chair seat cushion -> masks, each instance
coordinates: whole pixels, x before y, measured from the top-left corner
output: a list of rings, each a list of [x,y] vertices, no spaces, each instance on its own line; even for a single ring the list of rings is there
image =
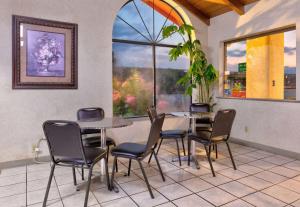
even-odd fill
[[[129,143],[123,143],[115,147],[111,150],[111,154],[114,156],[117,156],[131,158],[131,157],[134,158],[140,157],[144,154],[146,149],[146,145],[135,143],[131,143],[127,142]]]
[[[161,137],[164,138],[168,139],[169,138],[184,138],[186,135],[186,131],[184,130],[165,130],[161,132]]]
[[[81,129],[81,133],[84,134],[95,134],[99,133],[100,135],[101,131],[100,129]]]
[[[205,117],[201,118],[197,118],[196,120],[196,124],[211,124],[213,122],[212,118],[208,117]]]
[[[107,151],[101,148],[96,148],[84,147],[85,155],[87,163],[87,164],[91,164],[98,161],[103,158],[106,158],[106,153]],[[62,157],[57,160],[57,161],[61,162],[60,163],[80,165],[84,165],[85,164],[84,160],[80,158],[76,159],[77,158],[71,159],[70,159],[66,157]]]
[[[101,137],[99,136],[94,136],[92,137],[88,137],[83,139],[83,145],[86,147],[100,147],[101,145]],[[112,138],[108,137],[106,137],[106,144],[107,146],[112,145],[116,145],[114,140]]]

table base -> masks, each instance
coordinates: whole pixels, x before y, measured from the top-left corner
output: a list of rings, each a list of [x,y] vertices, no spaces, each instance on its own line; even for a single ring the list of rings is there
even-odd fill
[[[190,161],[195,163],[196,168],[199,169],[200,169],[200,165],[197,159],[196,160],[196,156],[192,155],[190,157]],[[188,161],[188,156],[182,156],[181,159],[181,161]],[[172,162],[178,162],[179,160],[179,158],[178,157],[174,157],[172,160]]]

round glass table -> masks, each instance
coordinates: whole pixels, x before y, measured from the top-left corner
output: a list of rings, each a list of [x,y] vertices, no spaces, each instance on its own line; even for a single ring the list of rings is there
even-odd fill
[[[196,122],[197,118],[209,117],[213,119],[215,115],[215,113],[213,112],[197,112],[193,113],[189,112],[172,112],[171,115],[178,117],[183,117],[191,120],[191,129],[192,133],[196,133],[196,129],[197,125]],[[196,146],[195,141],[192,141],[191,144],[191,161],[193,161],[194,162],[197,169],[200,169],[200,166],[196,158]],[[185,156],[181,159],[183,160],[187,160],[189,156]],[[178,158],[174,159],[172,160],[174,161],[178,160],[176,159]]]

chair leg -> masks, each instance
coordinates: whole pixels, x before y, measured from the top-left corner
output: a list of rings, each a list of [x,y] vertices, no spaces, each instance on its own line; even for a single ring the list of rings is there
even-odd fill
[[[116,172],[118,172],[118,162],[116,160]],[[113,146],[116,147],[116,143],[113,143]],[[108,151],[108,153],[109,153],[109,152]]]
[[[108,190],[110,190],[111,189],[110,184],[109,178],[108,163],[108,159],[106,159],[105,162],[105,166],[106,176],[105,174],[107,183]]]
[[[230,156],[234,169],[235,171],[237,169],[235,164],[231,150],[228,142],[226,142],[226,143]]]
[[[214,170],[211,159],[211,145],[209,145],[209,149],[208,151],[206,146],[204,146],[207,156],[208,160],[208,161],[210,165],[210,167],[214,178],[216,176]]]
[[[114,187],[114,182],[113,184],[114,180],[115,168],[116,166],[117,158],[115,155],[114,159],[112,171],[111,180],[110,185],[110,189],[111,191]]]
[[[158,155],[158,153],[162,144],[163,140],[163,139],[162,137],[160,143],[156,152],[156,155]]]
[[[75,167],[73,165],[72,169],[73,177],[73,182],[76,187],[77,184],[76,175],[75,171]]]
[[[154,150],[153,153],[154,156],[158,167],[163,181],[165,182],[165,178],[162,171],[161,167],[156,154]]]
[[[150,164],[153,154],[154,151],[152,151],[149,158],[148,163],[149,164]],[[153,150],[155,150],[157,146],[157,143],[156,143],[153,148]]]
[[[184,154],[185,157],[186,155],[184,142],[184,138],[182,138],[181,141],[182,141],[182,145]]]
[[[93,165],[92,165],[89,170],[88,179],[87,185],[86,188],[86,192],[85,196],[84,207],[87,207],[89,194],[90,189],[91,179],[93,167]]]
[[[215,147],[216,159],[218,159],[218,148],[217,144],[214,145]]]
[[[50,189],[53,176],[55,167],[55,166],[54,162],[53,165],[52,165],[50,174],[48,182],[46,191],[43,203],[43,207],[46,207],[46,205],[48,197],[49,191]]]
[[[140,161],[141,160],[137,160],[139,164],[144,178],[148,189],[150,194],[151,198],[154,199],[154,195],[153,194],[150,186],[146,175],[143,167]]]
[[[160,143],[156,152],[157,155],[158,153],[158,152],[161,146],[163,140],[162,137]],[[148,162],[149,165],[150,163],[153,155],[153,151],[150,155]],[[155,150],[156,146],[156,144],[154,148]]]
[[[190,166],[190,158],[191,154],[190,151],[191,145],[191,141],[192,140],[188,139],[188,166]]]
[[[82,174],[82,180],[84,180],[84,170],[83,165],[81,169],[82,171],[81,176]]]
[[[131,166],[131,161],[133,160],[129,159],[128,171],[127,176],[130,176]]]
[[[181,167],[181,159],[179,146],[178,141],[178,139],[174,139],[176,140],[177,150],[179,162],[179,163]]]

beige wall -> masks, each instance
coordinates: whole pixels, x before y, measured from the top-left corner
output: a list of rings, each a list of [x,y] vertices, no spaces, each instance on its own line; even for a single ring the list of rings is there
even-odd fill
[[[300,121],[300,103],[276,102],[242,100],[218,99],[218,106],[221,108],[233,108],[237,110],[237,115],[232,134],[233,137],[265,145],[300,153],[300,137],[299,133]],[[297,67],[300,63],[300,9],[300,4],[299,0],[261,0],[257,2],[246,7],[246,15],[240,16],[233,12],[228,13],[212,19],[211,25],[208,29],[208,41],[210,58],[213,63],[220,71],[220,77],[223,76],[223,46],[222,42],[234,38],[255,33],[282,27],[296,23],[297,31]],[[297,74],[297,99],[300,100],[300,72],[298,69]],[[222,78],[220,78],[219,87],[222,90]],[[219,92],[216,96],[221,95],[221,90]]]
[[[75,120],[75,114],[77,109],[81,107],[98,106],[104,108],[107,116],[112,116],[112,46],[111,42],[113,21],[117,12],[127,0],[8,0],[0,0],[0,52],[1,56],[0,61],[0,115],[1,119],[0,130],[2,134],[0,137],[0,163],[13,160],[24,159],[33,157],[32,150],[32,145],[36,143],[39,138],[43,137],[41,125],[46,119],[64,119]],[[78,42],[79,46],[78,51],[79,86],[78,90],[11,90],[12,86],[11,82],[12,76],[12,42],[11,38],[12,22],[12,14],[69,22],[78,23]],[[108,132],[119,141],[143,141],[147,136],[149,125],[149,120],[137,121],[128,129],[125,128]],[[192,22],[197,28],[197,37],[200,38],[205,47],[207,44],[207,27],[197,19],[189,14]],[[182,125],[183,120],[173,119],[167,119],[165,127],[172,127],[176,125]]]

